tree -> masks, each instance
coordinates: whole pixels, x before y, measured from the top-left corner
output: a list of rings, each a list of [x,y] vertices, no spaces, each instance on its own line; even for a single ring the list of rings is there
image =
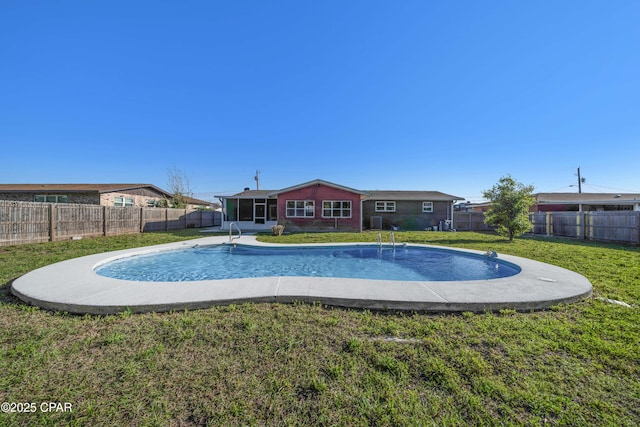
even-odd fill
[[[167,183],[169,192],[174,196],[170,202],[172,208],[176,208],[183,209],[187,207],[187,197],[192,197],[192,195],[190,179],[184,171],[175,166],[172,168],[167,170]]]
[[[522,234],[531,230],[532,224],[529,219],[529,209],[535,202],[535,197],[533,194],[534,186],[526,186],[516,181],[509,175],[499,179],[499,183],[495,185],[489,190],[483,191],[483,197],[490,201],[490,205],[485,214],[484,222],[488,224],[496,226],[496,232],[512,241],[514,237]]]

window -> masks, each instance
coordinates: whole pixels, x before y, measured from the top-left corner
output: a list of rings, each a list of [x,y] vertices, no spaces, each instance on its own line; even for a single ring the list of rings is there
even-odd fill
[[[375,204],[375,211],[378,212],[395,212],[396,210],[396,202],[394,201],[376,201]]]
[[[315,216],[315,208],[314,201],[310,200],[286,200],[286,216],[289,217],[307,217],[307,218]]]
[[[422,212],[425,213],[432,213],[433,211],[433,202],[428,202],[424,201],[422,205]]]
[[[133,198],[118,197],[114,197],[114,206],[121,207],[130,207],[134,206],[134,202]]]
[[[323,207],[322,216],[330,218],[351,218],[351,201],[323,201]]]
[[[57,203],[67,203],[67,196],[65,195],[36,195],[34,201],[36,202]]]
[[[268,214],[267,220],[270,221],[276,221],[277,219],[277,200],[275,199],[267,199],[267,216]]]
[[[226,220],[229,221],[236,221],[237,219],[237,203],[238,199],[227,199],[226,202],[227,202],[226,211]]]
[[[238,221],[254,221],[254,204],[252,199],[239,199],[239,206]]]
[[[266,218],[266,199],[254,199],[254,212],[255,216],[254,220],[255,224],[265,224]]]

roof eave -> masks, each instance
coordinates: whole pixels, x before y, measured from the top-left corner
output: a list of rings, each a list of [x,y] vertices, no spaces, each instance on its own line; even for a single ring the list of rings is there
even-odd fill
[[[276,196],[280,194],[315,185],[323,185],[342,190],[362,195],[368,195],[367,192],[344,186],[327,181],[319,179],[314,180],[310,181],[293,186],[282,189],[269,194],[269,196]]]

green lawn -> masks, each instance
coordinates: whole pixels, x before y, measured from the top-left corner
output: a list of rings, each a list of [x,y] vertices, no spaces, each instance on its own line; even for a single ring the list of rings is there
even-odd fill
[[[36,413],[0,413],[0,425],[134,425],[138,426],[243,425],[582,425],[638,426],[640,422],[640,249],[620,246],[540,238],[518,238],[511,244],[492,234],[470,233],[396,232],[396,240],[486,250],[526,257],[572,269],[588,277],[594,286],[593,299],[543,312],[521,313],[507,310],[496,313],[444,315],[358,311],[305,304],[248,304],[195,311],[137,315],[77,316],[49,312],[22,304],[9,294],[8,281],[33,269],[65,259],[99,252],[201,237],[196,230],[171,233],[156,233],[7,247],[0,247],[0,372],[0,402],[35,403]],[[261,236],[261,240],[279,242],[376,241],[376,233]],[[42,402],[71,403],[73,412],[42,412]],[[634,308],[607,303],[597,297],[626,301]]]

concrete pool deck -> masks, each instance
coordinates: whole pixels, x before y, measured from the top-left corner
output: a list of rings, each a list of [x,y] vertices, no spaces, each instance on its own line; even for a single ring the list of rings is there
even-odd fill
[[[47,309],[82,314],[112,314],[127,311],[136,313],[205,308],[217,305],[236,304],[246,302],[316,302],[336,306],[372,309],[409,310],[432,312],[476,312],[512,309],[523,311],[545,309],[561,303],[572,303],[589,297],[592,292],[591,283],[582,275],[559,267],[523,258],[498,254],[500,259],[516,264],[522,271],[514,276],[499,279],[466,281],[398,281],[313,277],[292,277],[288,276],[180,282],[140,282],[109,278],[95,274],[94,269],[97,265],[128,256],[205,245],[222,244],[229,241],[227,236],[213,236],[189,241],[104,253],[77,258],[46,266],[28,273],[14,280],[11,286],[12,293],[25,302]],[[254,236],[243,235],[241,243],[262,246],[283,246],[258,242]],[[447,247],[456,251],[479,254],[484,252]],[[409,246],[436,247],[413,244]],[[341,246],[334,243],[323,246]],[[321,246],[307,244],[301,246]]]

